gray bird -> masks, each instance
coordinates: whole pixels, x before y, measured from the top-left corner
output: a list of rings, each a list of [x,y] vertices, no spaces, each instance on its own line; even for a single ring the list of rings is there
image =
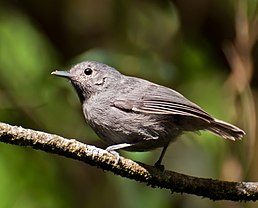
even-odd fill
[[[148,151],[156,148],[163,147],[161,154],[155,165],[160,166],[163,157],[170,142],[180,135],[185,132],[192,131],[206,130],[211,132],[226,139],[234,140],[239,140],[245,135],[244,131],[233,125],[217,119],[213,117],[203,110],[197,105],[187,99],[182,95],[174,90],[139,78],[123,75],[115,69],[107,65],[93,61],[86,61],[73,66],[69,71],[55,71],[51,74],[69,79],[74,87],[78,95],[81,102],[84,115],[87,122],[100,138],[107,142],[109,145],[106,150],[111,151],[122,149],[129,151]]]

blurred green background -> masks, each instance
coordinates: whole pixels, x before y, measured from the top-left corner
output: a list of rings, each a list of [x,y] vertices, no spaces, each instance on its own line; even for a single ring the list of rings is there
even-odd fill
[[[258,148],[256,132],[256,116],[258,77],[257,52],[258,5],[257,0],[209,0],[187,1],[177,0],[171,1],[73,0],[54,1],[12,0],[1,0],[0,5],[0,116],[2,122],[57,134],[101,147],[107,147],[85,123],[77,95],[68,82],[50,75],[51,71],[58,69],[68,69],[71,65],[83,60],[97,60],[115,67],[125,74],[144,78],[175,89],[180,92],[216,117],[238,125],[247,132],[245,140],[238,142],[227,141],[205,132],[200,135],[192,133],[184,135],[176,142],[170,145],[163,162],[168,169],[195,176],[238,181],[258,181],[258,155],[254,150]],[[258,202],[236,203],[224,201],[216,202],[190,195],[171,193],[167,190],[153,189],[144,185],[112,174],[76,161],[23,147],[14,146],[0,143],[0,207],[52,208],[79,207],[149,207],[205,208],[214,207],[258,207]],[[121,151],[122,156],[152,164],[158,159],[160,149],[145,153],[130,153]]]

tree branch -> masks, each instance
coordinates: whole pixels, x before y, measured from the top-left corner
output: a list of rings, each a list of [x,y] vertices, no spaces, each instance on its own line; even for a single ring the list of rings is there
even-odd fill
[[[258,198],[258,183],[252,182],[229,182],[203,178],[199,178],[178,173],[171,171],[162,171],[154,167],[144,164],[135,162],[126,158],[120,157],[118,162],[116,162],[117,158],[118,157],[106,151],[93,146],[84,144],[73,139],[66,139],[60,136],[15,126],[13,126],[0,122],[0,142],[2,142],[16,145],[27,146],[47,152],[58,154],[66,157],[75,159],[100,168],[104,170],[110,171],[118,175],[139,181],[151,186],[169,189],[173,194],[173,192],[193,194],[200,196],[209,198],[213,200],[252,201],[256,201]]]

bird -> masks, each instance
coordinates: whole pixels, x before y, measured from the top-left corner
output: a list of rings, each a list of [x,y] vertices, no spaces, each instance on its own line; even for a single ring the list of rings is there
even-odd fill
[[[84,61],[73,66],[67,71],[54,71],[50,74],[66,78],[70,81],[77,93],[82,106],[83,113],[86,121],[99,137],[108,144],[107,151],[111,152],[123,149],[129,151],[149,151],[158,148],[163,148],[159,158],[155,164],[156,167],[162,166],[161,163],[169,144],[182,134],[186,132],[197,132],[202,130],[210,132],[225,139],[232,140],[241,140],[245,134],[243,130],[231,124],[213,117],[196,104],[192,102],[176,91],[167,87],[140,78],[124,75],[114,68],[105,64],[94,61]]]

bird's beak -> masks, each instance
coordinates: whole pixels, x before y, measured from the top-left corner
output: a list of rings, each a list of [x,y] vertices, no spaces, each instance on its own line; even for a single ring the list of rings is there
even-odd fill
[[[67,71],[54,71],[50,74],[53,75],[54,75],[66,78],[70,79],[70,78],[74,77],[74,75]]]

